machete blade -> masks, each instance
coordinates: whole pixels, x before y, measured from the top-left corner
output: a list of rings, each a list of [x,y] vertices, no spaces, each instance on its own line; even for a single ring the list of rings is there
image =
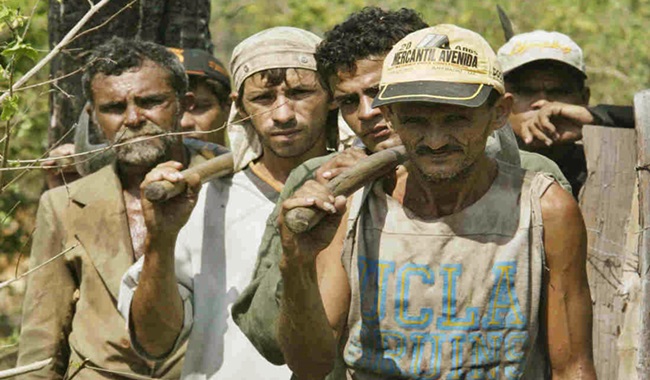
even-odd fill
[[[509,18],[501,6],[497,4],[497,10],[499,18],[503,31],[506,42],[510,40],[514,35],[515,34],[513,28],[512,24]]]

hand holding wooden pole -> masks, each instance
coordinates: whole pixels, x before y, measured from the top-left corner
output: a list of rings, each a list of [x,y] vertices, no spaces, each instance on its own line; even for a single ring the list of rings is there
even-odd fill
[[[354,166],[350,167],[344,171],[327,184],[328,189],[336,196],[340,195],[349,196],[368,183],[380,177],[388,172],[407,159],[405,148],[401,145],[378,152],[358,161]],[[309,230],[315,226],[325,215],[324,211],[314,208],[300,207],[288,211],[284,220],[285,225],[294,233],[301,233]]]
[[[205,183],[213,179],[225,176],[233,173],[233,158],[232,153],[226,153],[211,159],[182,171],[181,174],[186,177],[193,174],[198,174],[201,180],[201,183]],[[165,180],[151,183],[144,189],[144,194],[147,199],[152,202],[162,202],[171,198],[183,192],[186,187],[186,183],[182,181],[174,183]]]

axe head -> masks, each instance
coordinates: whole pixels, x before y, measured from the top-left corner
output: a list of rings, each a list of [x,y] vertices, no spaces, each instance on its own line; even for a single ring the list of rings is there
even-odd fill
[[[497,4],[497,10],[500,22],[503,30],[504,36],[506,42],[510,40],[515,34],[511,21],[501,6]]]
[[[89,104],[87,103],[82,109],[78,121],[74,126],[75,130],[74,140],[76,153],[82,153],[94,151],[101,149],[105,150],[75,157],[75,166],[78,172],[83,176],[90,174],[115,161],[115,153],[113,149],[107,149],[108,143],[98,144],[91,144],[89,140],[90,117],[89,112]]]

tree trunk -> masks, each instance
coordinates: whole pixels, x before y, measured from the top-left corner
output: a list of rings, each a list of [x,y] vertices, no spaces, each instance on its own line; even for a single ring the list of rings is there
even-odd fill
[[[86,34],[72,42],[50,65],[50,74],[52,78],[58,78],[82,68],[90,50],[113,36],[146,40],[172,47],[191,48],[199,48],[212,52],[212,44],[209,30],[210,0],[136,0],[132,5],[99,29]],[[74,125],[85,102],[81,86],[81,72],[54,82],[50,96],[50,124],[48,140],[50,146],[56,142]],[[48,29],[51,49],[75,25],[88,10],[90,6],[87,0],[51,0],[49,4]],[[105,6],[88,24],[83,30],[90,29],[102,24],[127,5],[132,0],[114,0]],[[72,133],[65,137],[65,142],[71,142],[73,137]]]

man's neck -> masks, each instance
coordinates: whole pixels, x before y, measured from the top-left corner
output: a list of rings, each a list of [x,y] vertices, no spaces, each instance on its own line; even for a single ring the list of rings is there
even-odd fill
[[[144,167],[137,167],[128,165],[118,164],[118,169],[117,167],[118,174],[122,187],[123,192],[127,192],[133,197],[140,199],[140,185],[144,179],[147,173],[154,168]]]
[[[309,159],[325,155],[327,154],[326,144],[323,142],[315,145],[310,150],[299,156],[291,157],[282,157],[278,156],[265,146],[263,150],[263,154],[260,159],[256,162],[258,170],[278,183],[283,185],[286,181],[291,171],[298,166]]]
[[[397,174],[397,182],[393,192],[393,197],[418,216],[424,219],[438,218],[459,212],[477,201],[489,190],[498,172],[497,165],[495,161],[483,155],[466,172],[450,180],[434,182],[424,178],[419,171],[407,163]]]

